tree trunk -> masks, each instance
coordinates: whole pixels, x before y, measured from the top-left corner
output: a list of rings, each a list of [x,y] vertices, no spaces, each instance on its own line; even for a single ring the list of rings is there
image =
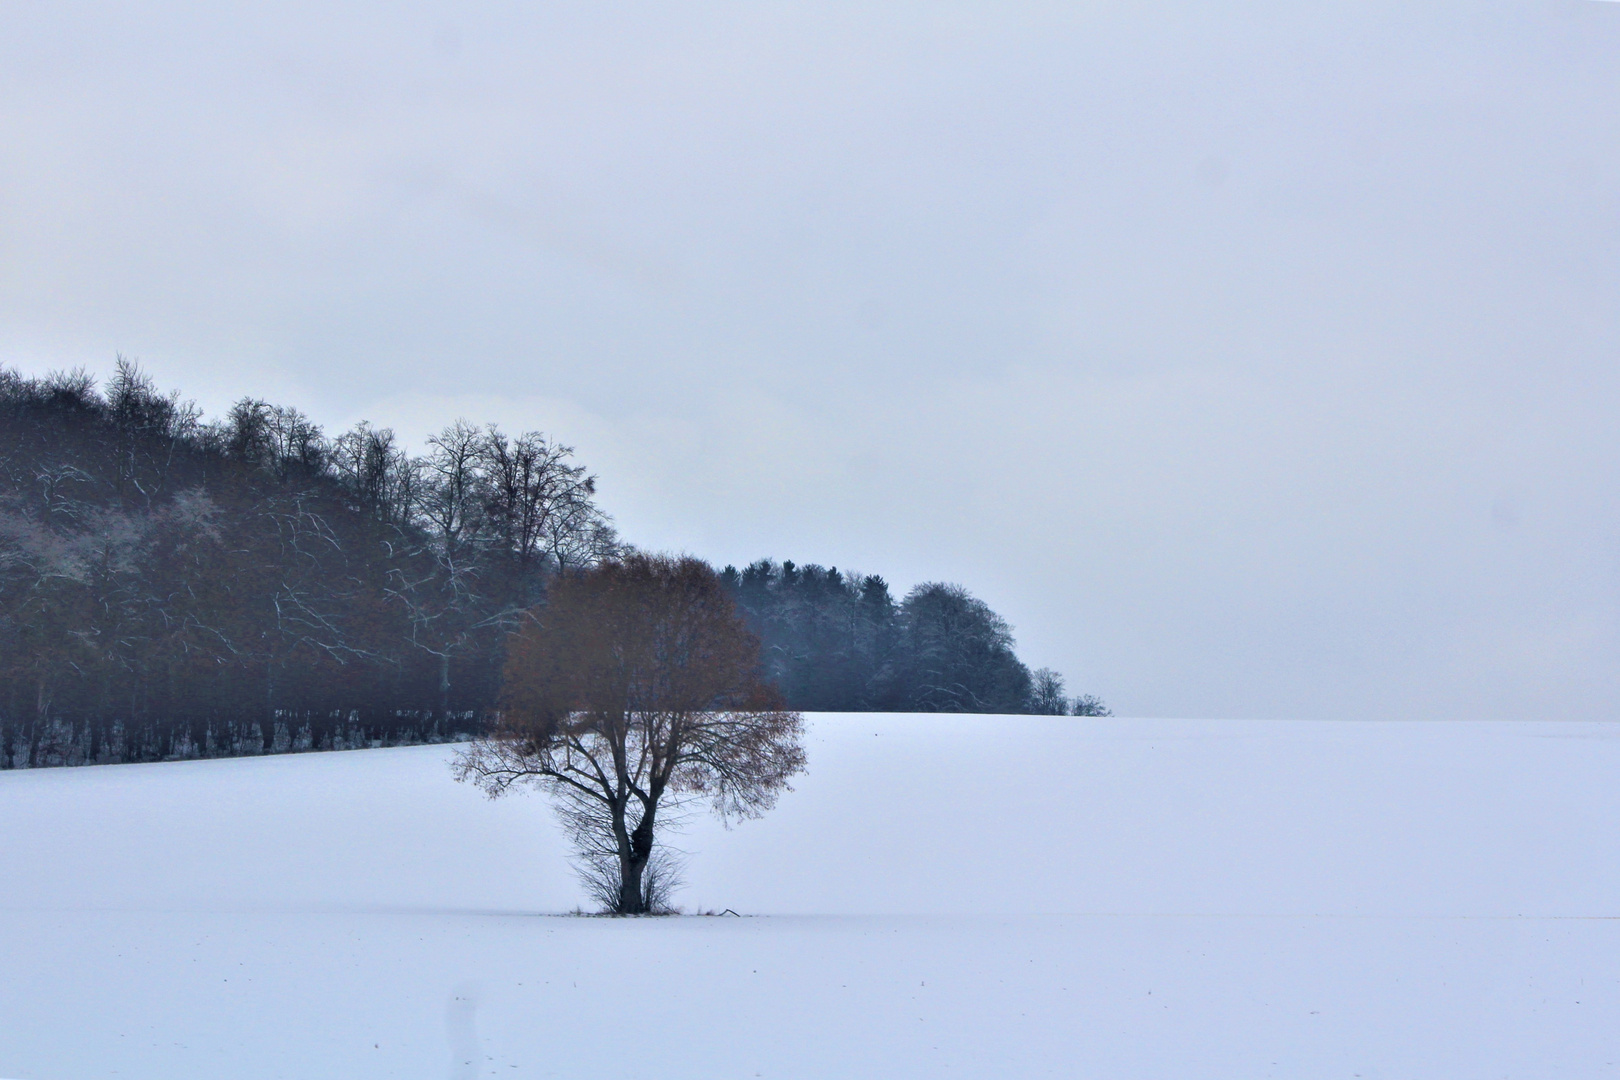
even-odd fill
[[[621,884],[619,914],[649,914],[650,910],[644,890],[644,874],[652,852],[654,817],[653,811],[644,808],[642,817],[636,829],[620,841]]]
[[[259,741],[253,752],[254,754],[267,752],[269,747],[264,737],[264,732],[269,731],[273,732],[275,719],[275,704],[274,665],[273,661],[266,661],[265,696],[266,718],[261,730]],[[173,737],[171,732],[171,743]]]
[[[645,860],[637,860],[632,856],[621,854],[621,884],[617,914],[626,915],[634,915],[645,914],[645,900],[642,894],[642,883]]]
[[[42,673],[38,676],[36,691],[36,708],[30,727],[28,743],[28,767],[40,767],[42,763],[42,743],[44,738],[51,698],[48,677]]]
[[[644,892],[644,874],[652,849],[653,827],[653,815],[644,809],[641,820],[634,831],[628,830],[626,810],[627,795],[611,804],[611,827],[618,851],[619,869],[619,888],[614,913],[620,915],[637,915],[649,913]]]
[[[439,656],[439,715],[445,726],[444,731],[448,734],[450,730],[449,719],[449,697],[451,685],[450,674],[450,657],[447,651]]]

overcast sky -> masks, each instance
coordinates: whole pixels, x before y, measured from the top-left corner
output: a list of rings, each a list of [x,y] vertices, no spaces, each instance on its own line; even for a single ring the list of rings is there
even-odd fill
[[[365,417],[416,440],[458,416],[556,435],[599,474],[603,502],[632,542],[739,564],[764,555],[884,573],[899,588],[934,579],[961,581],[1014,623],[1022,654],[1133,716],[1616,718],[1620,689],[1620,5],[1594,3],[1262,5],[755,3],[728,4],[218,5],[7,3],[0,7],[0,361],[30,372],[82,364],[104,374],[120,351],[215,414],[243,393],[299,406],[332,431]]]

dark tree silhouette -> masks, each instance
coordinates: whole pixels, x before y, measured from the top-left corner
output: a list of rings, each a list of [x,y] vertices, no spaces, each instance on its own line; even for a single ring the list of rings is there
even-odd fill
[[[1027,711],[1032,682],[1029,670],[1016,658],[1011,630],[1006,621],[960,586],[929,582],[913,589],[900,607],[905,641],[901,681],[912,708],[927,711],[1008,713]]]
[[[1111,717],[1113,713],[1100,698],[1093,695],[1077,695],[1070,703],[1069,714],[1078,717]]]
[[[1029,706],[1029,712],[1044,715],[1067,715],[1070,703],[1065,693],[1065,683],[1062,675],[1052,669],[1043,667],[1033,672]]]
[[[439,740],[475,731],[498,694],[505,642],[517,615],[543,595],[548,577],[617,549],[612,527],[593,503],[594,482],[567,449],[530,432],[511,440],[490,429],[454,424],[418,459],[403,453],[390,431],[363,424],[333,440],[295,409],[243,398],[220,423],[203,423],[195,407],[157,389],[134,364],[121,359],[104,395],[82,370],[32,380],[0,367],[0,768],[161,759]]]
[[[1032,674],[1017,658],[1011,631],[1005,620],[959,585],[932,583],[919,586],[897,605],[883,577],[761,559],[740,571],[728,566],[719,574],[763,642],[765,670],[793,708],[818,711],[952,711],[1060,714],[1069,710],[1061,675],[1048,669]]]

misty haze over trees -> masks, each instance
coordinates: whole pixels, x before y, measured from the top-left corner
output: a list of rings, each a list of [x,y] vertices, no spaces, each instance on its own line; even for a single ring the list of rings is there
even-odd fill
[[[162,394],[136,366],[121,359],[103,392],[82,370],[32,379],[0,367],[0,767],[151,760],[434,741],[480,732],[499,698],[507,645],[558,576],[629,552],[595,501],[596,481],[567,447],[533,431],[517,435],[457,421],[412,456],[388,429],[362,424],[332,438],[296,409],[245,398],[212,423],[175,393]],[[720,576],[763,645],[764,676],[794,709],[1106,713],[1095,699],[1065,697],[1062,678],[1047,669],[1032,673],[1017,659],[1007,623],[957,585],[923,584],[896,602],[882,578],[766,560]]]

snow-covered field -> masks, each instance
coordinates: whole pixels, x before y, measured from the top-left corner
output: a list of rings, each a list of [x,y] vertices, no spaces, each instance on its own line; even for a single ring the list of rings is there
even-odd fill
[[[696,818],[678,845],[691,852],[687,910],[732,908],[749,917],[618,920],[554,917],[581,902],[547,806],[538,795],[492,803],[449,778],[444,747],[0,774],[0,1077],[49,1078],[776,1077],[1421,1078],[1620,1077],[1620,724],[1216,722],[826,715],[812,718],[809,772],[769,817],[728,830]]]

